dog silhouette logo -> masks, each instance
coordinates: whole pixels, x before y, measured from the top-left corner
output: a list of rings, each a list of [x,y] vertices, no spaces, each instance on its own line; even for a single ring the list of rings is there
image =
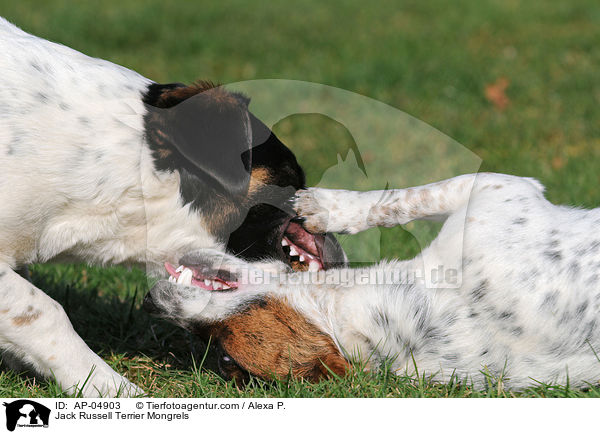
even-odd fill
[[[24,399],[2,404],[6,407],[6,426],[9,431],[14,431],[16,427],[48,427],[50,414],[51,410],[48,408],[34,401]]]

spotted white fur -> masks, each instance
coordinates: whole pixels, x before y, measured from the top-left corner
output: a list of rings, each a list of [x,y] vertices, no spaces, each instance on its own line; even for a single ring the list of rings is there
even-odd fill
[[[120,387],[124,395],[138,394],[142,391],[116,373],[87,347],[72,328],[66,315],[58,304],[13,271],[24,264],[75,259],[97,264],[147,264],[150,271],[160,271],[165,260],[174,262],[186,252],[198,247],[223,248],[206,230],[199,214],[184,206],[180,195],[178,173],[160,173],[154,170],[149,149],[144,139],[142,94],[152,82],[136,73],[107,61],[88,57],[67,47],[31,36],[0,17],[0,81],[0,250],[0,348],[10,351],[26,361],[42,374],[55,377],[62,387],[72,392],[85,382],[84,396],[115,395]]]
[[[427,186],[398,190],[366,192],[314,189],[298,193],[296,208],[305,219],[307,227],[319,232],[332,230],[352,233],[380,225],[390,226],[418,219],[446,218],[438,237],[414,259],[406,261],[385,261],[371,268],[337,271],[356,275],[398,273],[426,275],[435,268],[458,269],[460,276],[455,281],[440,285],[418,279],[382,284],[354,279],[339,284],[326,280],[326,270],[263,283],[242,283],[238,290],[219,293],[202,291],[197,288],[160,282],[152,292],[153,300],[170,291],[184,292],[186,300],[195,300],[179,313],[181,322],[215,321],[226,317],[258,297],[267,295],[285,300],[335,341],[347,358],[360,358],[371,369],[386,361],[394,372],[430,376],[439,381],[460,380],[481,388],[501,381],[505,387],[520,389],[543,382],[582,387],[600,380],[600,361],[596,355],[600,350],[600,238],[597,234],[600,223],[600,209],[586,210],[553,205],[544,198],[542,185],[535,180],[499,174],[478,174],[462,176]],[[181,303],[182,298],[175,296],[168,303]]]

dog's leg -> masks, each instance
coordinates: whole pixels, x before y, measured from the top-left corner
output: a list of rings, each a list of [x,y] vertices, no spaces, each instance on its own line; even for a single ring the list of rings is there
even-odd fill
[[[521,191],[531,191],[540,195],[544,188],[536,181],[531,179],[491,173],[464,175],[436,183],[406,189],[384,190],[362,192],[313,188],[298,191],[295,203],[295,211],[303,218],[306,229],[314,233],[337,232],[353,234],[371,228],[379,226],[390,227],[403,224],[420,219],[444,219],[468,203],[474,194],[503,190],[503,194],[513,191],[515,186]]]
[[[47,377],[54,377],[64,390],[72,394],[79,392],[85,397],[110,396],[130,396],[142,394],[143,391],[115,372],[85,344],[75,331],[62,307],[43,292],[21,277],[6,264],[0,264],[0,347],[18,357],[38,371],[38,373]]]

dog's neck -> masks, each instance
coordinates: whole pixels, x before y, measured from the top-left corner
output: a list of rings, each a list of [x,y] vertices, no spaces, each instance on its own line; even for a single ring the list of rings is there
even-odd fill
[[[408,273],[413,271],[414,261],[384,263],[368,268],[322,271],[318,273],[301,273],[297,277],[291,276],[298,282],[311,282],[313,283],[292,284],[286,283],[280,286],[278,292],[283,291],[285,301],[306,316],[310,321],[334,340],[345,357],[351,360],[359,360],[370,365],[381,363],[392,357],[394,366],[403,367],[410,361],[413,353],[422,349],[416,347],[418,342],[423,342],[422,336],[432,332],[429,328],[432,298],[424,283],[420,281],[412,281]]]
[[[177,173],[159,173],[154,170],[150,155],[145,155],[148,149],[141,145],[139,171],[128,183],[123,182],[123,188],[118,195],[113,194],[100,204],[84,198],[79,206],[70,206],[68,216],[64,212],[54,216],[46,228],[47,241],[37,244],[45,249],[44,254],[40,259],[58,262],[77,258],[96,264],[111,264],[144,265],[149,275],[164,275],[163,263],[167,261],[176,263],[183,254],[201,247],[223,248],[214,237],[207,232],[202,216],[183,205],[179,192],[179,177]]]

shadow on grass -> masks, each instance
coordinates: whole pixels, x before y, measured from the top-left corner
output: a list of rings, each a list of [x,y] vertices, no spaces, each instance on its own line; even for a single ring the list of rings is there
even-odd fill
[[[90,268],[78,265],[61,265],[55,266],[46,265],[31,267],[31,279],[35,285],[63,306],[74,328],[90,348],[115,368],[118,372],[123,373],[120,368],[143,364],[151,363],[161,369],[189,371],[196,370],[202,362],[202,368],[217,373],[216,351],[211,347],[208,351],[205,343],[188,332],[162,320],[151,317],[141,307],[145,295],[148,289],[147,279],[141,270],[127,270],[121,267],[105,268]],[[30,369],[23,367],[22,377],[39,383],[41,379],[36,377]],[[6,372],[8,366],[15,366],[15,360],[8,354],[4,354],[2,368]]]

